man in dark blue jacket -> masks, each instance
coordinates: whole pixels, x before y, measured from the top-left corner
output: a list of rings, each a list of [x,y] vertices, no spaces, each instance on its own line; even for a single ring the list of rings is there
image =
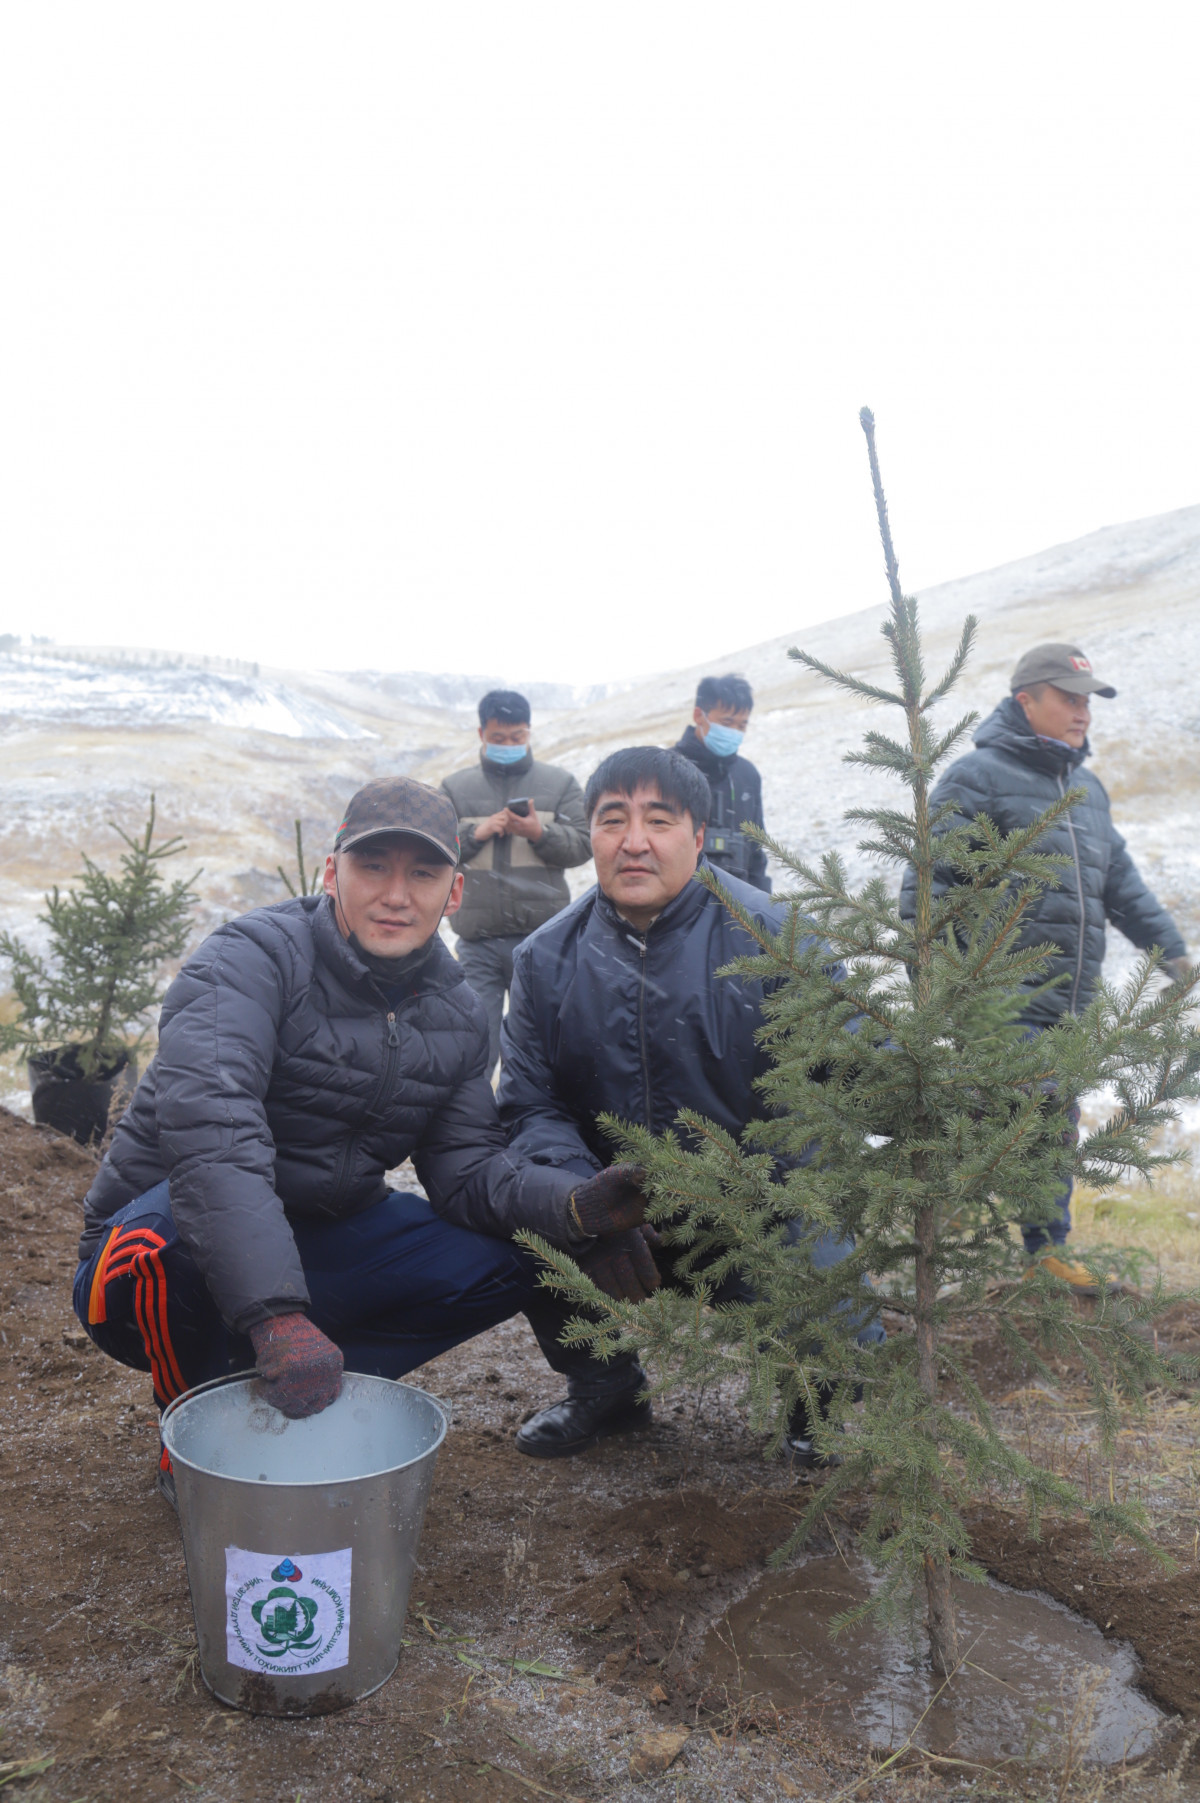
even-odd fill
[[[503,1045],[503,1071],[498,1098],[513,1157],[523,1165],[547,1167],[569,1184],[594,1179],[613,1155],[596,1117],[605,1112],[660,1132],[673,1126],[680,1109],[694,1109],[736,1135],[766,1111],[754,1083],[768,1065],[756,1038],[764,992],[761,981],[715,974],[754,943],[718,898],[693,879],[701,855],[710,794],[703,774],[673,751],[638,747],[610,755],[591,778],[584,796],[599,885],[528,938],[517,954]],[[604,1363],[557,1341],[571,1308],[559,1303],[557,1316],[530,1317],[548,1363],[568,1379],[568,1397],[527,1420],[516,1438],[519,1450],[540,1457],[570,1456],[605,1436],[648,1423],[650,1406],[636,1400],[646,1378],[633,1356]],[[645,1206],[632,1167],[610,1166],[606,1221],[593,1212],[580,1224],[601,1229],[590,1251],[590,1275],[610,1293],[638,1300],[658,1285],[659,1274],[639,1230]],[[777,932],[785,916],[759,889],[723,874],[724,886],[757,920]],[[812,1461],[809,1427],[797,1412],[789,1428],[794,1457]],[[826,1235],[818,1256],[830,1264],[846,1254],[846,1245]],[[872,1322],[863,1338],[883,1337]]]
[[[1038,852],[1063,855],[1068,861],[1059,883],[1042,894],[1017,943],[1018,947],[1048,946],[1052,954],[1020,1017],[1031,1033],[1045,1029],[1066,1014],[1080,1012],[1092,1001],[1104,958],[1106,921],[1111,921],[1137,948],[1160,948],[1169,975],[1181,974],[1186,966],[1186,947],[1176,923],[1143,881],[1113,823],[1107,793],[1097,777],[1086,768],[1091,696],[1114,698],[1117,690],[1096,676],[1079,646],[1050,642],[1033,648],[1019,660],[1011,680],[1011,693],[974,732],[976,750],[956,761],[937,783],[930,799],[933,810],[953,802],[955,811],[938,825],[943,832],[983,814],[1005,835],[1027,826],[1072,788],[1082,788],[1085,797],[1038,842]],[[1056,1255],[1069,1235],[1071,1182],[1067,1177],[1056,1221],[1024,1227],[1027,1252],[1043,1258],[1050,1271],[1083,1292],[1095,1289],[1088,1267]],[[908,869],[901,889],[901,915],[910,921],[915,913],[915,873]],[[944,894],[956,875],[946,866],[935,875],[935,894]]]
[[[746,823],[764,827],[761,778],[757,767],[740,753],[753,709],[753,691],[744,676],[732,675],[704,676],[697,686],[692,722],[673,748],[697,767],[709,783],[710,799],[703,850],[708,862],[718,870],[745,881],[769,895],[771,888],[765,849],[742,830]]]
[[[352,798],[326,866],[325,893],[259,909],[218,929],[186,963],[164,999],[158,1049],[86,1198],[74,1308],[99,1348],[124,1363],[151,1372],[160,1406],[201,1380],[256,1363],[266,1398],[292,1417],[315,1413],[337,1398],[343,1367],[393,1378],[524,1308],[540,1306],[533,1262],[510,1242],[515,1229],[526,1226],[586,1258],[591,1241],[579,1219],[602,1218],[609,1179],[577,1190],[553,1170],[518,1163],[506,1149],[488,1077],[488,1032],[484,1010],[436,931],[462,898],[456,819],[450,799],[410,778],[372,782]],[[410,1157],[427,1196],[389,1190],[384,1174]]]

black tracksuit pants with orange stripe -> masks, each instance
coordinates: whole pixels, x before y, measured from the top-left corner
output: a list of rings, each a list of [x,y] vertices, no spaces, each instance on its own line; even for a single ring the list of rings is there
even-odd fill
[[[343,1219],[290,1219],[310,1293],[309,1316],[342,1349],[348,1369],[396,1379],[452,1346],[536,1304],[535,1262],[514,1245],[442,1220],[423,1197],[393,1191],[377,1204]],[[100,1349],[124,1364],[151,1373],[159,1408],[188,1388],[229,1371],[251,1369],[255,1361],[250,1341],[224,1325],[196,1263],[176,1232],[165,1181],[115,1214],[97,1252],[77,1269],[73,1297],[76,1314]]]

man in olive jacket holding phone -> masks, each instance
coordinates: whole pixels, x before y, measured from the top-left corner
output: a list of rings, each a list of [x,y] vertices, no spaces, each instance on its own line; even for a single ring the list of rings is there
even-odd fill
[[[564,870],[585,863],[591,855],[582,791],[568,771],[535,760],[531,748],[531,710],[527,699],[516,691],[492,690],[478,703],[481,749],[478,765],[448,776],[441,786],[457,810],[465,884],[462,905],[452,924],[458,938],[457,955],[472,989],[484,1004],[488,1016],[490,1069],[494,1071],[499,1055],[504,1000],[512,979],[513,955],[526,936],[562,910],[571,900]]]

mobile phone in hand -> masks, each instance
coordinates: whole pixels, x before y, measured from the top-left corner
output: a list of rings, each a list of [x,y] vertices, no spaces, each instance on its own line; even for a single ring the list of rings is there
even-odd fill
[[[519,797],[509,800],[506,804],[507,809],[519,817],[526,819],[529,815],[531,806],[531,798]]]

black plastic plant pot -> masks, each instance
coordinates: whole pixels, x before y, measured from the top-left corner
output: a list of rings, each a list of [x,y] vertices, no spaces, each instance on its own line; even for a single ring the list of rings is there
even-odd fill
[[[119,1104],[133,1093],[137,1074],[135,1062],[125,1052],[102,1065],[91,1079],[84,1077],[78,1047],[68,1046],[30,1057],[28,1067],[34,1120],[72,1137],[82,1145],[95,1145],[105,1137],[115,1096]]]

